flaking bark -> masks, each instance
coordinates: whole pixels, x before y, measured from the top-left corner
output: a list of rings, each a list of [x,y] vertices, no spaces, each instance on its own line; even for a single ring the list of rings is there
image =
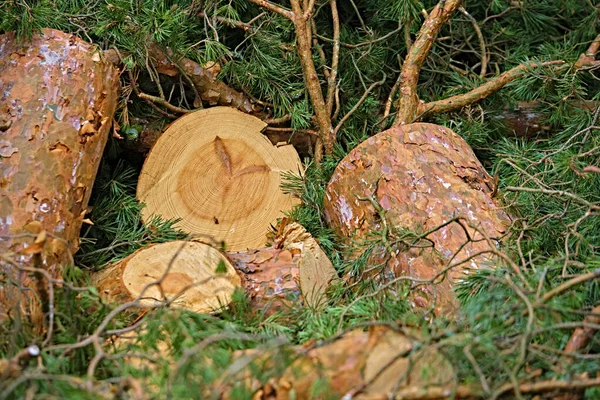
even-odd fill
[[[52,299],[48,291],[49,279],[60,280],[63,266],[73,263],[73,254],[77,251],[79,234],[98,167],[111,126],[118,95],[118,72],[111,64],[101,61],[100,55],[93,46],[69,34],[46,28],[23,46],[19,45],[13,34],[0,35],[0,139],[0,255],[0,268],[5,284],[0,287],[0,319],[28,316],[35,327],[40,328],[43,324],[44,314],[52,311]]]

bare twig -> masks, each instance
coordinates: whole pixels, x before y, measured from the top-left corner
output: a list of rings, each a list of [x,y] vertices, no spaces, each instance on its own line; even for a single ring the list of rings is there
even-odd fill
[[[340,42],[340,47],[352,49],[360,48],[361,47],[370,46],[376,43],[386,40],[401,31],[406,26],[399,25],[399,27],[388,33],[384,35],[368,41],[362,42],[356,44],[352,44],[343,42]],[[318,38],[326,42],[333,43],[336,41],[321,35],[317,35]]]
[[[586,51],[586,52],[581,54],[578,60],[575,64],[576,68],[580,68],[584,66],[588,66],[593,64],[597,62],[594,58],[600,49],[600,33],[592,42]]]
[[[487,51],[483,34],[476,20],[465,8],[461,6],[459,7],[459,11],[468,18],[472,25],[477,35],[479,41],[480,49],[480,57],[481,61],[480,74],[479,76],[483,78],[486,74],[487,70]]]
[[[385,104],[384,112],[382,122],[382,124],[389,115],[393,104],[393,99],[399,87],[401,82],[402,76],[400,73],[391,89]],[[398,60],[400,67],[402,66],[402,62],[400,56],[398,56]]]
[[[335,137],[343,125],[368,97],[368,96],[372,91],[375,87],[382,85],[385,81],[386,75],[384,72],[383,77],[380,81],[372,83],[363,94],[361,97],[348,113],[345,114],[340,121],[336,126],[334,130],[334,137]]]
[[[193,111],[176,106],[170,103],[164,98],[151,95],[139,91],[135,94],[141,99],[155,103],[163,106],[169,110],[176,113],[183,114],[189,113]],[[132,87],[136,87],[135,83],[132,83]],[[134,89],[135,91],[139,89]]]
[[[215,20],[228,26],[236,28],[241,29],[247,32],[253,29],[252,23],[267,14],[263,12],[258,15],[248,22],[239,21],[224,17],[218,16],[213,17]],[[205,17],[206,13],[204,11],[200,11],[197,15],[201,17]]]
[[[380,394],[363,395],[360,399],[369,400],[386,400],[393,398],[399,398],[409,400],[428,400],[451,399],[486,398],[480,388],[474,385],[459,385],[455,387],[449,386],[434,386],[430,387],[412,386],[397,391],[396,396],[391,398],[388,393]],[[600,386],[600,377],[595,378],[567,380],[548,380],[530,383],[523,383],[518,386],[517,390],[523,394],[530,394],[557,391],[569,392],[574,390]],[[501,386],[495,393],[497,397],[506,394],[515,392],[515,388],[510,382]]]
[[[277,5],[269,1],[265,0],[248,0],[251,2],[259,6],[268,10],[276,13],[282,16],[291,20],[294,18],[294,13],[291,11]]]
[[[490,95],[496,92],[512,81],[524,75],[529,69],[538,67],[562,65],[564,62],[559,60],[540,63],[528,62],[515,67],[490,80],[482,85],[468,92],[463,94],[432,102],[419,104],[418,109],[418,118],[424,118],[431,115],[454,111],[458,110],[468,105],[484,99]]]
[[[551,290],[545,293],[535,305],[537,306],[548,301],[557,295],[563,293],[573,287],[587,281],[596,279],[600,278],[600,267],[591,272],[584,274],[579,275],[563,283]]]
[[[337,80],[340,46],[340,24],[336,0],[331,0],[329,1],[331,9],[333,26],[333,44],[331,68],[330,74],[327,78],[327,91],[326,104],[329,115],[333,114],[332,113],[334,101],[334,97],[337,85]]]

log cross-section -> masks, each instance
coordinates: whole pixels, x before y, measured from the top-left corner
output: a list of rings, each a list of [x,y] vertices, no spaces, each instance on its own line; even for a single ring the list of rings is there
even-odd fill
[[[240,250],[263,247],[266,243],[268,230],[285,211],[290,211],[299,201],[296,197],[282,192],[280,186],[285,172],[300,174],[303,167],[294,148],[290,145],[275,147],[261,132],[267,125],[260,120],[229,107],[214,107],[189,114],[177,120],[164,132],[151,151],[143,167],[137,189],[137,198],[147,206],[143,210],[144,221],[149,221],[154,214],[169,219],[181,219],[175,227],[205,239],[211,237],[218,241],[223,241],[228,250]]]

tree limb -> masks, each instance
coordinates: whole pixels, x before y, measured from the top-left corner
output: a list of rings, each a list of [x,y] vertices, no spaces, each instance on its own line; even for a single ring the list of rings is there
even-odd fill
[[[282,16],[291,20],[293,20],[294,16],[294,12],[284,9],[284,8],[272,3],[272,2],[265,0],[248,0],[251,2],[259,6],[268,10],[276,13]]]
[[[331,154],[335,140],[335,135],[333,129],[330,115],[327,110],[327,106],[324,99],[318,75],[313,61],[311,43],[312,34],[311,33],[309,20],[305,17],[312,15],[302,10],[299,0],[291,0],[293,15],[292,21],[295,27],[297,42],[297,46],[307,90],[309,94],[319,129],[319,135],[322,141],[326,154]]]
[[[600,33],[592,42],[585,53],[582,53],[579,58],[575,65],[578,68],[585,66],[594,64],[596,62],[595,57],[600,49]]]
[[[422,103],[418,105],[418,109],[417,118],[423,118],[436,114],[447,112],[456,111],[468,105],[482,100],[501,89],[507,84],[525,74],[531,68],[564,64],[561,60],[540,63],[530,62],[521,64],[501,74],[469,92],[444,99],[427,103]]]
[[[481,30],[476,20],[471,14],[467,12],[463,6],[459,7],[459,11],[468,18],[472,25],[477,35],[479,41],[480,49],[480,56],[481,60],[480,75],[478,75],[482,78],[484,77],[487,71],[487,52],[484,38]]]
[[[433,45],[435,39],[441,28],[449,19],[456,9],[460,6],[461,0],[441,0],[428,15],[415,41],[409,50],[401,72],[400,100],[395,124],[399,125],[414,122],[418,116],[418,110],[419,100],[417,92],[417,87],[420,71],[429,52]]]

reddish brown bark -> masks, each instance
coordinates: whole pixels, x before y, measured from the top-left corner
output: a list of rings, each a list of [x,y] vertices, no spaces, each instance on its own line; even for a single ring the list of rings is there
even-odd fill
[[[600,35],[598,35],[592,42],[586,51],[586,52],[581,54],[578,60],[575,64],[577,68],[598,64],[598,61],[596,59],[596,55],[600,49]]]
[[[272,240],[275,245],[265,248],[223,252],[208,244],[194,241],[176,241],[152,245],[139,250],[118,263],[94,275],[94,283],[105,300],[119,303],[136,302],[141,305],[157,307],[168,302],[173,306],[201,313],[214,312],[229,304],[234,288],[242,288],[247,295],[254,310],[270,314],[285,307],[296,306],[320,307],[325,299],[325,291],[336,274],[332,264],[317,243],[303,227],[295,223],[290,225],[285,217],[278,232]]]
[[[311,9],[307,10],[303,10],[300,5],[299,0],[292,0],[291,3],[294,15],[292,21],[295,27],[298,51],[302,66],[304,79],[311,101],[319,130],[319,135],[322,141],[326,154],[331,154],[335,140],[335,136],[330,115],[325,101],[317,72],[313,61],[311,44],[312,38],[309,19],[312,13]]]
[[[375,327],[366,332],[359,329],[351,331],[334,341],[317,346],[313,342],[292,349],[295,360],[284,372],[271,379],[267,384],[261,385],[250,375],[244,378],[254,392],[253,399],[305,399],[314,398],[313,390],[315,382],[320,380],[326,382],[329,386],[326,393],[337,398],[366,398],[392,392],[396,389],[402,391],[411,387],[430,387],[435,388],[446,387],[452,380],[451,363],[432,347],[421,346],[417,335],[395,331],[386,327]],[[267,353],[254,350],[234,352],[234,358],[253,359],[264,369],[280,365],[275,352]]]
[[[150,55],[155,61],[158,72],[171,76],[178,75],[180,71],[187,75],[197,90],[202,99],[212,105],[232,106],[246,113],[256,113],[260,111],[261,107],[255,104],[244,94],[235,90],[216,78],[216,76],[209,68],[204,68],[199,64],[187,58],[174,58],[172,54],[166,54],[155,46],[149,46]],[[103,53],[107,60],[117,65],[121,65],[121,60],[117,51],[113,49],[109,49]]]
[[[5,257],[0,262],[0,270],[7,284],[0,287],[0,319],[9,315],[14,319],[21,312],[29,316],[35,325],[40,326],[51,300],[44,291],[49,282],[40,275],[35,277],[31,272],[18,269],[37,267],[47,272],[47,276],[56,279],[61,278],[61,267],[73,263],[72,255],[77,251],[79,233],[101,156],[111,127],[118,94],[118,71],[109,63],[103,62],[96,48],[70,34],[47,29],[22,46],[18,44],[13,34],[0,35],[0,236],[0,253]]]
[[[411,297],[415,306],[433,307],[437,314],[453,310],[455,306],[452,283],[464,276],[466,270],[493,266],[495,241],[488,242],[485,236],[495,239],[504,233],[509,223],[508,215],[492,200],[495,185],[466,142],[449,129],[434,124],[416,123],[396,127],[375,135],[352,150],[338,165],[327,187],[324,210],[327,223],[350,245],[352,240],[376,236],[383,241],[369,265],[376,265],[387,260],[388,271],[396,276],[414,279]],[[402,229],[417,232],[431,232],[419,240],[393,243]],[[460,216],[463,220],[449,223],[452,219]],[[444,273],[445,268],[456,266]],[[435,279],[436,284],[427,281]]]

